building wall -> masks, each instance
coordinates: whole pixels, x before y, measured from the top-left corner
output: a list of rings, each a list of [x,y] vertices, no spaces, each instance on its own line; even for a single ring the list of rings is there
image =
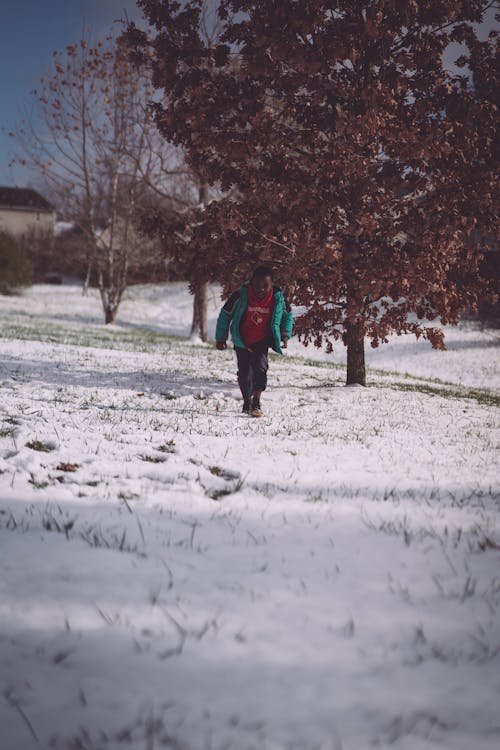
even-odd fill
[[[6,232],[16,237],[18,237],[28,232],[33,232],[43,234],[53,234],[55,225],[55,212],[39,212],[35,211],[0,208],[0,232]]]

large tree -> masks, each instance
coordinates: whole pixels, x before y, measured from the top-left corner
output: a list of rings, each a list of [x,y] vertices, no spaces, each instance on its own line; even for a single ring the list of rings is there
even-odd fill
[[[138,231],[139,218],[145,206],[156,195],[185,206],[190,187],[185,185],[188,177],[181,152],[158,135],[150,103],[154,93],[145,67],[132,66],[122,44],[111,38],[93,44],[86,37],[80,43],[68,46],[63,53],[54,53],[54,66],[50,75],[41,81],[40,89],[34,92],[34,106],[17,133],[22,163],[40,173],[56,203],[63,211],[66,218],[76,222],[83,232],[89,265],[97,279],[106,323],[114,322],[123,293],[127,287],[129,269],[157,251],[150,240]]]
[[[208,182],[219,181],[224,189],[234,188],[230,199],[211,204],[195,238],[200,273],[211,271],[229,287],[237,275],[261,258],[278,265],[296,303],[305,309],[296,326],[305,341],[320,345],[342,339],[348,350],[347,383],[365,383],[364,338],[376,346],[393,331],[428,337],[434,347],[444,347],[441,329],[425,322],[456,323],[463,308],[474,308],[485,289],[478,272],[481,256],[474,238],[490,230],[494,222],[495,161],[493,147],[496,110],[490,94],[494,73],[493,37],[480,42],[475,29],[490,4],[485,0],[279,0],[222,0],[216,4],[222,28],[218,45],[211,45],[200,33],[201,0],[182,3],[157,0],[137,0],[151,29],[148,35],[131,25],[126,39],[138,58],[152,48],[155,87],[164,94],[156,106],[156,123],[166,139],[185,148],[192,168]],[[452,41],[461,43],[460,73],[447,71],[442,56]],[[472,77],[482,84],[480,92],[472,85]]]

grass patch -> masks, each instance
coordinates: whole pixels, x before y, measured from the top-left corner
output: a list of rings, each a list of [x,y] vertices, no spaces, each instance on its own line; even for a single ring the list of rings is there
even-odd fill
[[[143,353],[158,352],[158,348],[163,348],[171,342],[183,339],[155,332],[145,328],[136,328],[129,330],[110,330],[87,327],[84,330],[54,323],[37,321],[36,325],[30,322],[21,321],[14,324],[2,320],[0,339],[27,340],[94,348],[134,351]]]
[[[226,487],[214,489],[208,489],[204,487],[207,496],[213,500],[219,500],[226,496],[234,494],[240,491],[244,484],[245,479],[240,477],[233,480],[232,484],[227,485]]]
[[[500,395],[493,392],[481,389],[473,389],[451,384],[433,385],[430,383],[413,383],[391,382],[390,387],[403,392],[418,392],[432,396],[439,396],[443,398],[462,399],[471,399],[476,401],[482,405],[500,407]],[[375,387],[387,387],[386,385],[376,384]]]
[[[175,453],[176,447],[175,448],[176,445],[174,440],[170,440],[165,443],[159,446],[158,446],[157,450],[164,453]]]
[[[409,374],[386,370],[367,368],[368,387],[389,387],[406,392],[418,392],[432,396],[437,395],[445,398],[464,399],[471,399],[483,405],[500,407],[500,395],[487,389],[471,388],[454,384],[438,378],[427,378],[413,376]],[[313,360],[287,356],[286,361],[294,364],[346,373],[346,365],[322,361],[317,362]],[[390,380],[390,383],[369,382],[371,378]],[[274,355],[275,360],[279,360],[279,355]],[[331,387],[329,383],[323,387]]]
[[[30,479],[27,481],[36,489],[46,489],[50,484],[50,482],[46,480],[39,480],[32,474],[30,474]]]
[[[26,447],[41,452],[45,452],[47,453],[52,451],[55,449],[54,445],[49,443],[45,443],[42,441],[37,440],[33,440],[26,443]]]
[[[215,476],[219,477],[227,481],[234,481],[240,479],[240,474],[237,472],[231,471],[215,465],[208,467],[211,474]]]
[[[164,463],[166,459],[164,456],[156,456],[145,454],[139,454],[140,455],[138,457],[142,460],[146,462],[155,463],[155,464]]]

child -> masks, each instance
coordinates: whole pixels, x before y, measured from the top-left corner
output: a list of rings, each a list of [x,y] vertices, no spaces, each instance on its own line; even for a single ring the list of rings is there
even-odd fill
[[[216,328],[216,346],[220,351],[227,348],[226,340],[230,330],[236,353],[238,366],[238,382],[243,398],[243,413],[256,417],[262,416],[260,401],[261,393],[266,389],[268,364],[268,347],[282,355],[282,347],[287,348],[287,342],[292,333],[293,318],[289,305],[279,287],[273,285],[273,273],[270,268],[262,266],[254,270],[250,282],[246,282],[226,302],[220,312]]]

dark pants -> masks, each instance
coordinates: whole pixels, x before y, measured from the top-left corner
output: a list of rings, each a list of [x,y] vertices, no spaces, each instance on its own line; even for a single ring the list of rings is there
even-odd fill
[[[252,351],[243,348],[235,347],[238,365],[238,382],[244,401],[250,401],[255,390],[264,391],[267,385],[268,355],[268,343],[265,341],[256,344],[251,347]]]

